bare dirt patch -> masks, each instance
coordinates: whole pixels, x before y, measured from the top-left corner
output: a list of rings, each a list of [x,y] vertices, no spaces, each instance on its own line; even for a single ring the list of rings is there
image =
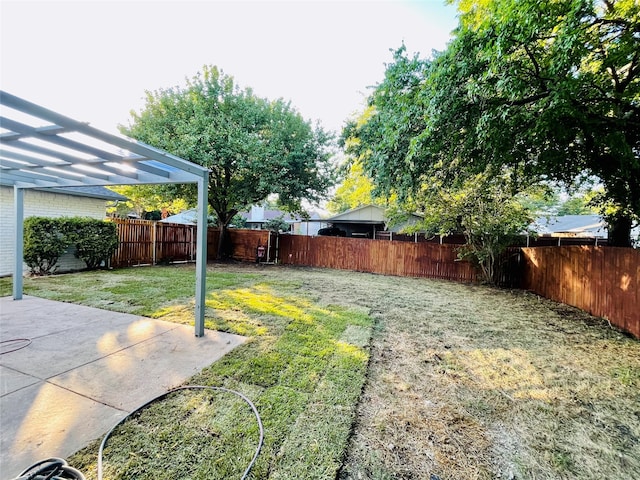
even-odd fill
[[[302,289],[326,303],[362,308],[377,320],[369,371],[349,449],[339,479],[588,479],[613,478],[640,479],[640,343],[613,329],[605,321],[527,293],[422,279],[400,278],[331,270],[273,267],[268,275],[282,275],[303,285]]]

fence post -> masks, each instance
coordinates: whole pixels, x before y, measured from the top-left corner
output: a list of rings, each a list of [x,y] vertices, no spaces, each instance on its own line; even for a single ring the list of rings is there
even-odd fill
[[[156,265],[156,245],[157,247],[156,240],[157,238],[156,233],[157,235],[156,228],[157,222],[154,222],[152,228],[152,265]]]
[[[190,250],[190,260],[193,261],[194,259],[194,252],[196,248],[195,238],[196,240],[195,231],[196,227],[194,226],[190,226],[191,241]],[[208,225],[207,227],[207,233],[208,231]]]

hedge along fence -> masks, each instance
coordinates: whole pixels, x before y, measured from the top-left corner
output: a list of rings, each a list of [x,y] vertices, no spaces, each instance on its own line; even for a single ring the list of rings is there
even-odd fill
[[[87,269],[95,269],[107,264],[110,257],[118,245],[118,239],[116,225],[92,218],[74,217],[51,218],[47,217],[30,217],[24,220],[24,260],[33,275],[45,275],[55,272],[58,267],[58,261],[68,248],[73,247],[75,257],[84,261]]]

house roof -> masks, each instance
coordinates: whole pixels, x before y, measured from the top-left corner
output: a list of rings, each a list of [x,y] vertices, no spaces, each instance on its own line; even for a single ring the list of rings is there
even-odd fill
[[[188,225],[197,225],[197,217],[198,213],[196,208],[185,210],[177,214],[169,216],[158,221],[165,223],[170,223]]]
[[[592,237],[600,237],[605,238],[607,235],[606,222],[600,215],[565,215],[563,216],[549,216],[541,217],[531,224],[530,228],[539,234],[544,235],[562,235]]]
[[[385,223],[386,221],[383,208],[375,205],[365,205],[341,213],[332,217],[326,219],[327,222],[332,223],[350,223],[373,224]]]
[[[109,200],[113,201],[120,200],[127,200],[128,198],[105,187],[99,186],[92,186],[90,187],[67,187],[39,189],[45,191],[59,193],[70,195]]]
[[[275,219],[282,216],[284,221],[288,223],[295,223],[305,221],[301,216],[277,209],[269,209],[253,208],[249,211],[241,212],[238,215],[246,219],[247,223],[263,223],[267,221]],[[308,212],[310,220],[320,220],[320,215],[315,211]]]
[[[196,225],[197,215],[197,209],[188,209],[190,210],[185,210],[177,214],[169,216],[158,221],[165,223],[171,223],[189,225]]]

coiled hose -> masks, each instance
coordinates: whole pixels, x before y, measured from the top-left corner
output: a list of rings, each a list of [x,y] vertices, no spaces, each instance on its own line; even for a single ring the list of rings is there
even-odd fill
[[[245,480],[256,461],[262,447],[264,439],[264,431],[262,422],[256,407],[246,396],[239,392],[222,387],[205,386],[198,385],[194,386],[186,386],[175,388],[152,399],[139,407],[130,413],[113,426],[103,439],[100,445],[98,455],[98,480],[102,480],[103,471],[102,462],[102,457],[107,441],[116,428],[122,424],[130,417],[136,414],[150,405],[165,398],[173,393],[184,390],[208,390],[219,391],[233,394],[239,397],[250,406],[256,418],[257,423],[259,427],[259,438],[258,445],[250,463],[244,472],[240,480]],[[69,466],[65,460],[57,458],[51,458],[37,463],[24,470],[15,480],[85,480],[84,475],[79,471]]]
[[[85,480],[84,474],[74,468],[69,466],[65,460],[60,458],[53,457],[36,463],[25,470],[21,472],[15,480]]]
[[[219,391],[233,394],[239,397],[250,406],[256,418],[260,434],[257,449],[251,461],[240,479],[245,480],[254,464],[262,448],[264,437],[264,431],[261,419],[256,407],[246,396],[239,392],[222,387],[205,386],[197,385],[195,386],[185,386],[176,388],[160,395],[142,405],[122,419],[106,434],[101,443],[98,454],[98,480],[102,480],[102,455],[108,439],[114,430],[129,418],[157,401],[161,400],[176,392],[184,390],[206,390]]]

